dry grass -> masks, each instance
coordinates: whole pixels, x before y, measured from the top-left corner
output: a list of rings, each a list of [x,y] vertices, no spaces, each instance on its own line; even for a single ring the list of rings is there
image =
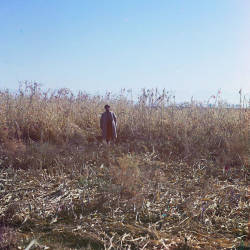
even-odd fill
[[[91,96],[81,93],[75,96],[68,89],[62,89],[55,92],[42,92],[38,84],[31,85],[27,84],[14,95],[6,91],[0,93],[0,110],[1,132],[7,127],[10,137],[30,141],[46,142],[55,144],[80,143],[95,141],[100,134],[99,123],[99,118],[105,103],[109,102],[119,118],[118,132],[120,141],[141,141],[147,147],[151,149],[154,147],[156,151],[160,153],[162,157],[179,156],[191,159],[211,156],[216,158],[221,157],[221,161],[230,164],[235,161],[243,161],[246,154],[248,139],[249,109],[243,109],[237,110],[224,108],[222,104],[215,108],[207,108],[201,107],[193,102],[189,108],[180,109],[172,105],[165,109],[165,104],[170,104],[171,97],[164,92],[160,94],[156,91],[144,91],[136,104],[129,101],[125,94],[118,97],[102,96]]]
[[[34,237],[37,241],[35,249],[43,249],[47,246],[51,249],[129,249],[189,249],[193,248],[212,249],[224,249],[240,245],[247,237],[248,205],[247,184],[249,180],[249,109],[227,109],[216,99],[217,108],[205,108],[192,101],[189,108],[179,108],[172,103],[174,99],[166,92],[144,91],[136,103],[132,102],[129,93],[124,92],[119,96],[90,96],[81,92],[75,96],[66,88],[55,92],[43,92],[38,85],[26,83],[15,95],[3,90],[0,94],[0,168],[0,216],[5,239],[9,234],[14,240],[9,240],[9,249],[24,249]],[[107,146],[100,141],[99,119],[105,103],[110,103],[118,118],[118,140],[115,145]]]

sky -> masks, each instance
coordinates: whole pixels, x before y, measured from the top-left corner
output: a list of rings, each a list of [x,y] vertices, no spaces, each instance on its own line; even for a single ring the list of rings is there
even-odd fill
[[[37,81],[46,89],[68,88],[74,91],[85,91],[91,94],[107,92],[118,93],[122,88],[131,89],[136,93],[143,88],[149,89],[154,88],[165,89],[175,94],[176,100],[180,102],[188,100],[193,96],[196,100],[206,100],[220,89],[222,98],[232,103],[239,103],[239,89],[249,97],[250,89],[250,0],[244,0],[104,0],[0,0],[0,89],[8,88],[14,90],[18,88],[20,81]]]

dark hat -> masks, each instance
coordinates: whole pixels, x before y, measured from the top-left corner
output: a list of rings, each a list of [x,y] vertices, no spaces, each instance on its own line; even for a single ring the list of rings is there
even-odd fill
[[[109,108],[111,107],[107,104],[103,107],[106,108],[104,109]]]

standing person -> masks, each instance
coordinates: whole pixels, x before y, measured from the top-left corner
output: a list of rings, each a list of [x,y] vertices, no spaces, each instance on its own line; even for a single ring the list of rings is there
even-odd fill
[[[106,139],[106,142],[109,144],[111,140],[115,140],[117,137],[117,123],[116,114],[115,116],[114,112],[110,111],[110,107],[109,105],[105,105],[105,107],[104,107],[106,111],[102,114],[100,121],[100,126],[102,130],[102,133],[103,139]]]

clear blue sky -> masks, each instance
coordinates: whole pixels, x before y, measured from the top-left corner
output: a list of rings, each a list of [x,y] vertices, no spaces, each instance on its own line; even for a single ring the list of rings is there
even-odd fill
[[[246,93],[250,91],[250,0],[244,0],[104,0],[0,0],[0,89],[5,88],[17,89],[19,81],[27,80],[41,82],[45,88],[56,88],[65,87],[75,90],[84,90],[90,93],[102,93],[107,90],[117,92],[122,88],[131,88],[136,91],[144,87],[149,88],[165,88],[174,92],[178,101],[189,100],[192,95],[197,99],[202,100],[207,99],[221,89],[223,98],[231,102],[237,102],[240,88]]]

